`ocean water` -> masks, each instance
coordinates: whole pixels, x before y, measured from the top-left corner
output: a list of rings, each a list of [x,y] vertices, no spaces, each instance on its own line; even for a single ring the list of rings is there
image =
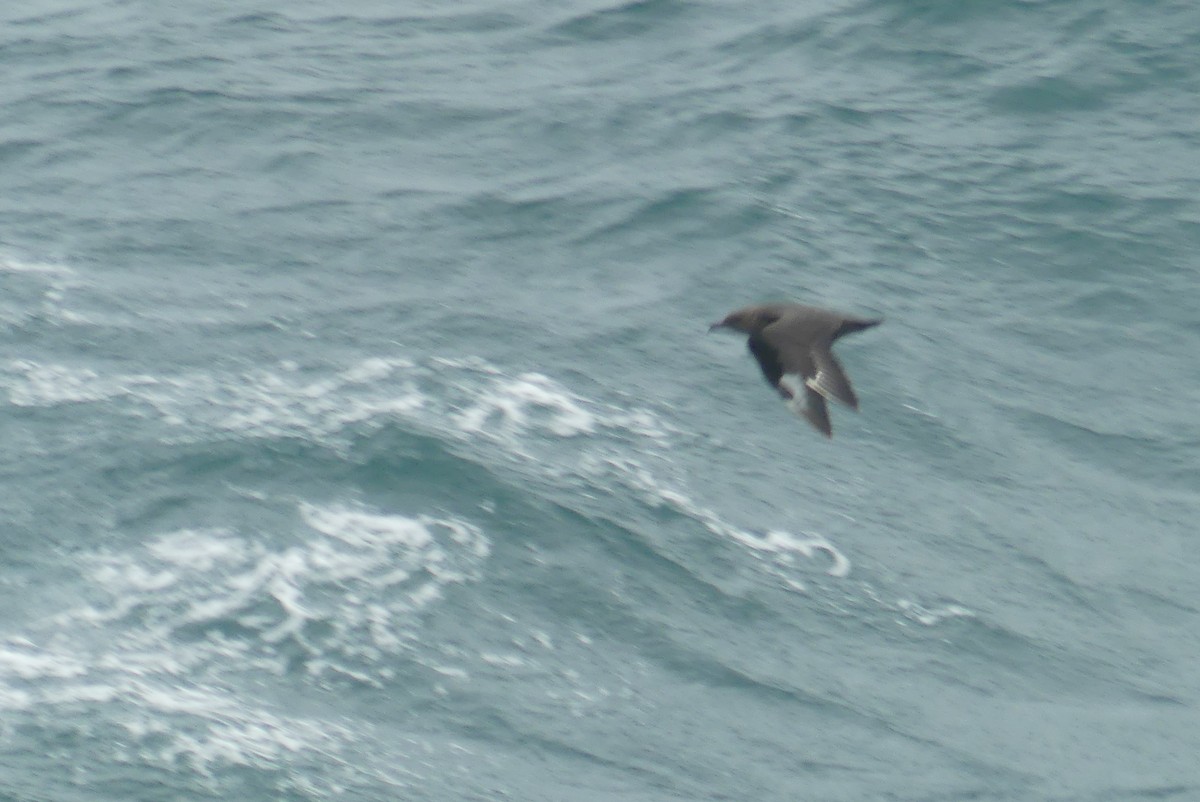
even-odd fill
[[[40,0],[0,8],[0,654],[0,796],[15,800],[522,800],[1115,801],[1200,799],[1200,269],[1200,6],[1190,2],[811,0],[807,2],[403,2]],[[837,347],[863,401],[860,414],[835,407],[829,442],[778,403],[740,340],[705,330],[734,307],[788,298],[887,319]]]

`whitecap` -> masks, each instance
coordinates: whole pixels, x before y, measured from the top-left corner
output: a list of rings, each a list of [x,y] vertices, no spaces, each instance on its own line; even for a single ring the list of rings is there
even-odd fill
[[[226,529],[184,529],[163,534],[133,551],[96,553],[89,558],[87,574],[102,594],[95,602],[58,618],[61,626],[77,624],[122,626],[119,622],[136,615],[135,628],[151,627],[158,638],[171,639],[175,633],[210,634],[215,649],[229,626],[240,634],[233,647],[242,651],[238,659],[263,659],[269,664],[304,653],[308,672],[332,671],[369,678],[387,667],[383,656],[407,649],[419,631],[421,611],[443,598],[446,586],[475,580],[490,551],[490,541],[476,525],[456,518],[392,513],[350,504],[319,504],[303,502],[298,505],[299,526],[289,544],[282,547]]]
[[[156,377],[144,374],[131,374],[106,377],[91,369],[39,363],[32,360],[12,360],[8,366],[10,377],[8,389],[10,402],[16,406],[29,407],[50,407],[71,403],[89,403],[138,392],[144,388],[158,384]]]
[[[9,393],[15,404],[41,405],[127,396],[158,412],[164,422],[204,439],[214,431],[266,437],[300,435],[341,449],[348,427],[397,419],[418,430],[449,438],[512,461],[539,479],[557,482],[579,480],[581,491],[618,484],[632,489],[647,505],[675,510],[697,522],[714,535],[734,541],[785,566],[798,557],[812,559],[824,553],[831,561],[826,573],[841,578],[850,573],[850,560],[833,545],[819,535],[774,531],[755,534],[694,499],[669,456],[674,431],[661,416],[644,407],[607,404],[581,396],[545,374],[526,371],[514,376],[478,357],[431,358],[424,365],[405,358],[373,356],[335,372],[319,373],[290,363],[229,376],[201,373],[160,376],[129,374],[106,377],[91,370],[21,361],[13,362]],[[412,537],[430,522],[373,520],[368,513],[301,508],[306,523],[331,538],[353,540]],[[411,604],[431,604],[440,594],[436,586],[409,589]],[[487,542],[451,525],[444,532],[479,546]],[[404,582],[412,571],[401,563],[391,581]],[[556,443],[566,438],[580,441],[580,446],[566,450]],[[434,571],[439,563],[434,550],[427,561]],[[333,559],[314,552],[307,559]]]
[[[76,677],[86,674],[87,667],[77,659],[68,655],[46,652],[38,649],[31,641],[21,638],[0,642],[0,680],[18,678],[23,680]]]
[[[897,601],[896,608],[908,619],[928,627],[936,626],[946,619],[962,618],[974,618],[973,612],[961,606],[952,604],[934,608],[927,607],[913,601],[902,599]]]
[[[43,275],[58,278],[73,278],[77,276],[77,272],[67,265],[40,261],[28,261],[8,256],[0,256],[0,272],[19,274]]]
[[[498,379],[477,393],[477,401],[459,413],[457,420],[462,431],[469,433],[485,432],[490,421],[498,419],[501,432],[508,434],[521,433],[531,428],[538,428],[560,437],[573,437],[594,432],[597,426],[597,417],[585,408],[581,400],[544,375],[533,373],[525,373],[514,379]]]

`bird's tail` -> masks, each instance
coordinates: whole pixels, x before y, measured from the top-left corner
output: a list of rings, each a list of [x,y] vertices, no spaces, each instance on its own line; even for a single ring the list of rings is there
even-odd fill
[[[834,335],[834,339],[873,327],[883,322],[882,318],[876,319],[845,319]]]

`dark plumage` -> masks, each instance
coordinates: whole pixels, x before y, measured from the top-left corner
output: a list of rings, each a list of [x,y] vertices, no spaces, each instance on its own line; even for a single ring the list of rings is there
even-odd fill
[[[728,328],[750,335],[748,344],[768,382],[788,401],[794,400],[794,391],[781,381],[784,374],[799,374],[804,381],[806,405],[801,412],[810,423],[827,437],[833,436],[825,399],[836,400],[857,411],[858,400],[844,371],[831,350],[832,344],[841,336],[878,325],[883,320],[854,318],[833,311],[791,303],[775,303],[748,307],[731,313],[709,329]]]

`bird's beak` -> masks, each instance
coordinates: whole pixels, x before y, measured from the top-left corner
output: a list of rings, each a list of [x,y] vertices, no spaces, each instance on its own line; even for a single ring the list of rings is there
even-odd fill
[[[708,331],[710,333],[714,331],[723,327],[723,322],[716,322],[709,326]]]

